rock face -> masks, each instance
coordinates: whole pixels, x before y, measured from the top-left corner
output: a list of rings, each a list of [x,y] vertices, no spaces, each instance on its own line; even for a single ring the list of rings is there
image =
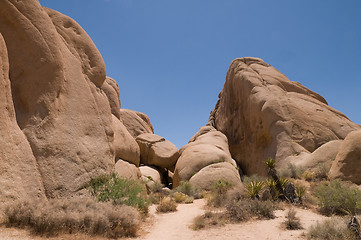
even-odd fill
[[[344,139],[349,132],[360,129],[359,125],[353,123],[343,114],[328,106],[324,98],[299,84],[291,81],[284,75],[261,59],[253,58],[241,58],[233,61],[227,73],[226,81],[223,89],[219,95],[219,99],[210,117],[208,125],[213,126],[227,136],[232,156],[240,165],[246,174],[267,174],[263,163],[268,157],[276,158],[276,167],[281,167],[287,165],[286,157],[297,155],[303,152],[310,153],[325,143],[334,140]]]
[[[141,163],[145,165],[152,165],[163,168],[169,169],[173,169],[179,157],[179,153],[177,147],[169,141],[164,139],[164,138],[157,135],[148,133],[145,133],[138,136],[136,140],[140,148],[140,153]]]
[[[333,163],[329,173],[329,178],[332,179],[341,178],[339,179],[350,181],[357,184],[361,184],[361,130],[354,131],[349,133],[341,145],[335,161]]]
[[[41,198],[45,198],[44,189],[42,185],[39,172],[36,166],[36,162],[29,144],[25,136],[18,126],[16,122],[15,112],[12,99],[9,76],[9,65],[6,47],[2,36],[0,33],[0,186],[0,210],[6,202],[10,202],[15,199],[22,198],[24,199],[29,198],[34,199]]]
[[[41,195],[44,190],[47,197],[58,197],[70,195],[79,189],[92,178],[101,174],[110,173],[114,166],[116,158],[121,158],[130,162],[139,163],[139,148],[121,122],[118,108],[119,103],[117,87],[111,79],[106,79],[105,66],[102,57],[86,32],[72,19],[55,11],[41,7],[38,1],[10,1],[0,1],[0,32],[3,36],[6,44],[10,65],[9,74],[4,66],[3,76],[10,76],[12,96],[14,108],[12,107],[9,87],[1,89],[3,98],[2,105],[8,111],[2,111],[1,119],[3,126],[3,139],[13,146],[11,148],[5,144],[0,146],[2,169],[1,179],[6,176],[13,181],[17,180],[20,185],[10,193],[0,193],[1,198],[5,195]],[[8,66],[4,59],[6,54],[3,42],[1,48],[2,64]],[[8,86],[8,79],[2,77],[1,84]],[[40,178],[45,190],[40,183]]]
[[[212,127],[206,126],[200,129],[191,139],[187,145],[183,146],[180,150],[181,155],[177,162],[173,178],[173,187],[177,187],[181,181],[190,181],[194,184],[204,189],[209,189],[214,182],[221,179],[229,181],[236,185],[241,184],[240,176],[237,170],[237,166],[235,166],[228,148],[228,142],[226,136]]]
[[[120,118],[122,119],[123,123],[131,135],[135,138],[139,135],[143,133],[154,133],[154,130],[149,118],[146,114],[127,109],[120,109]]]
[[[141,173],[139,169],[137,166],[126,161],[119,159],[116,163],[114,167],[114,172],[118,174],[117,175],[122,177],[125,178],[135,180],[140,178],[141,177]]]

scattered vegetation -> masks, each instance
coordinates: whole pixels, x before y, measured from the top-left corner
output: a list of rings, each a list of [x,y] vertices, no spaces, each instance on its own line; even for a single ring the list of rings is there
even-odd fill
[[[139,213],[135,208],[127,206],[115,206],[110,202],[97,202],[93,199],[87,198],[72,198],[70,199],[57,199],[46,201],[18,201],[7,207],[4,212],[6,217],[6,225],[10,227],[30,228],[33,233],[43,235],[52,236],[61,233],[84,233],[92,235],[99,235],[114,238],[128,236],[135,237],[140,221],[140,217]]]
[[[173,194],[177,192],[180,193],[184,193],[184,194],[195,198],[196,199],[201,198],[201,192],[199,188],[195,187],[188,181],[181,181],[179,186],[174,189],[173,190],[172,192]]]
[[[259,194],[263,187],[264,183],[263,181],[252,181],[246,185],[246,190],[247,188],[248,193],[252,199],[259,199]]]
[[[189,196],[181,192],[175,192],[173,195],[173,199],[174,199],[176,203],[180,203],[185,202],[185,201]]]
[[[354,240],[358,239],[356,238],[354,233],[348,229],[346,221],[339,217],[333,217],[330,219],[328,219],[322,222],[318,222],[314,225],[310,227],[307,233],[307,239],[312,240],[341,240],[339,239],[346,240]]]
[[[206,213],[202,215],[197,217],[193,220],[193,224],[192,226],[194,230],[197,230],[209,227],[210,226],[223,226],[228,220],[226,219],[224,214],[220,213],[215,213],[208,211]]]
[[[286,229],[291,230],[296,230],[303,229],[302,225],[299,218],[296,215],[296,211],[292,208],[290,209],[289,209],[286,215],[286,219],[283,223]]]
[[[314,189],[314,194],[318,200],[319,209],[321,213],[326,215],[339,214],[344,215],[346,214],[355,215],[360,212],[361,208],[361,191],[355,188],[349,187],[345,185],[345,184],[338,180],[333,180],[335,181],[327,182],[323,183]]]
[[[147,213],[150,202],[147,196],[146,188],[140,181],[122,178],[119,178],[116,173],[113,173],[109,175],[103,175],[98,177],[91,180],[87,187],[89,188],[91,195],[95,197],[98,201],[102,202],[111,201],[115,205],[126,205],[134,207],[141,211],[143,213]]]
[[[162,199],[157,207],[157,212],[164,212],[162,213],[169,212],[173,212],[177,210],[177,203],[173,199],[169,197],[166,197]]]
[[[207,205],[215,207],[220,207],[225,205],[227,200],[227,192],[231,189],[233,185],[231,182],[222,180],[217,180],[212,186],[210,194],[208,196],[207,201]]]
[[[272,219],[275,217],[274,214],[274,210],[276,209],[276,205],[274,202],[270,201],[262,201],[255,199],[242,199],[238,201],[231,201],[227,204],[226,208],[228,217],[234,222],[239,222],[247,220],[252,217],[257,217],[260,219]]]

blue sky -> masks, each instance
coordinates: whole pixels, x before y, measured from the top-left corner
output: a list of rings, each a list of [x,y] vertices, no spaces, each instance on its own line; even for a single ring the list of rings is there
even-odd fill
[[[178,148],[187,143],[190,138],[199,128],[207,123],[209,113],[214,107],[224,83],[227,70],[232,60],[240,57],[251,56],[261,58],[282,72],[292,81],[297,81],[323,96],[331,106],[347,115],[353,121],[361,125],[361,0],[340,1],[328,0],[282,0],[278,1],[260,0],[247,1],[239,0],[63,0],[40,0],[42,5],[56,10],[73,18],[86,30],[100,51],[106,64],[108,76],[113,77],[119,84],[122,107],[143,112],[149,116],[157,134],[162,136],[174,143]]]

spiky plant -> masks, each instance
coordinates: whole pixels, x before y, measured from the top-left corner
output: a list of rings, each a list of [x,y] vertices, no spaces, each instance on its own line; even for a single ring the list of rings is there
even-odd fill
[[[263,181],[251,181],[250,183],[246,185],[246,190],[247,188],[248,193],[252,199],[259,198],[259,194],[263,187],[264,183]]]

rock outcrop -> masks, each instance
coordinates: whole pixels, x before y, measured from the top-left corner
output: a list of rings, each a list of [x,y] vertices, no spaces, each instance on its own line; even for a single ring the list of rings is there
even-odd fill
[[[3,70],[3,76],[10,76],[11,88],[14,111],[11,102],[9,87],[1,90],[4,96],[3,107],[7,108],[0,117],[4,125],[2,130],[4,135],[2,139],[13,145],[11,149],[7,144],[0,146],[3,173],[0,178],[7,176],[10,182],[4,184],[7,190],[8,183],[18,181],[12,195],[40,195],[45,191],[46,197],[58,197],[70,195],[78,190],[92,178],[101,174],[110,173],[114,167],[116,157],[139,165],[139,148],[120,120],[120,111],[116,108],[120,106],[118,89],[114,81],[106,78],[105,65],[101,56],[91,39],[81,27],[72,19],[53,10],[42,7],[38,1],[0,1],[0,32],[4,38],[8,52],[7,56],[10,63],[9,73]],[[2,44],[1,48],[2,64],[8,65],[4,61],[6,53]],[[8,79],[2,78],[5,87]],[[9,193],[0,193],[2,197]]]
[[[220,180],[227,180],[231,182],[235,185],[241,184],[241,182],[237,167],[232,159],[231,155],[228,148],[228,142],[226,136],[212,127],[208,126],[200,128],[200,129],[191,139],[187,145],[183,146],[180,150],[181,155],[178,160],[175,169],[173,179],[173,187],[177,187],[181,181],[190,181],[195,185],[208,190],[214,182]]]
[[[16,120],[10,85],[9,74],[9,65],[6,46],[1,34],[0,35],[0,186],[0,210],[4,207],[5,203],[19,198],[30,199],[45,198],[44,189],[40,178],[40,174],[36,165],[37,165],[30,146],[25,136],[18,126]]]
[[[329,141],[344,139],[349,132],[360,129],[360,126],[350,121],[345,115],[329,106],[323,97],[298,83],[290,81],[287,77],[261,59],[255,58],[241,58],[233,61],[228,71],[223,90],[219,93],[219,100],[210,116],[208,125],[213,126],[227,136],[232,157],[237,161],[246,174],[267,174],[263,163],[268,157],[276,158],[276,167],[287,166],[286,158],[293,155],[298,155],[303,152],[310,153]]]
[[[179,152],[176,146],[169,141],[155,134],[145,133],[139,135],[136,140],[140,148],[140,160],[142,164],[147,165],[151,165],[172,170],[177,162],[179,156]]]
[[[353,131],[353,132],[349,133],[341,145],[338,153],[334,162],[333,163],[329,173],[329,178],[334,179],[338,178],[343,180],[350,181],[357,184],[361,184],[361,130]]]
[[[122,119],[123,123],[131,135],[135,138],[139,135],[143,133],[154,133],[154,130],[149,118],[146,114],[139,112],[127,109],[120,109],[120,118]]]

